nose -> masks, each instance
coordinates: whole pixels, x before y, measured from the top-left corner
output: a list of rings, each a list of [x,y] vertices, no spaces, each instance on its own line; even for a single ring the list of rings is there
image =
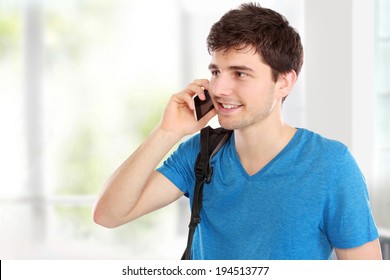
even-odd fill
[[[219,97],[228,96],[232,94],[233,90],[233,84],[229,77],[228,76],[223,74],[224,73],[220,73],[218,76],[214,77],[210,80],[210,83],[209,88],[211,92],[215,97]]]

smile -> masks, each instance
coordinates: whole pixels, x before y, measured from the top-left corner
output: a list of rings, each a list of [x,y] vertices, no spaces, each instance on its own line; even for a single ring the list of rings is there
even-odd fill
[[[235,104],[219,103],[219,108],[218,113],[221,114],[229,114],[229,115],[240,111],[241,107],[242,109],[244,105],[240,104],[240,105]]]
[[[221,104],[221,106],[225,109],[234,109],[240,107],[241,105],[226,104]]]

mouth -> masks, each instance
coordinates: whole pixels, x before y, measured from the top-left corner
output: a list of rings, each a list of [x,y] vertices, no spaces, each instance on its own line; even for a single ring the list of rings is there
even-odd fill
[[[234,109],[239,107],[243,105],[226,104],[221,104],[221,106],[225,109]]]
[[[231,113],[236,111],[240,109],[240,108],[244,106],[241,104],[235,104],[223,103],[219,103],[219,112],[224,113]]]

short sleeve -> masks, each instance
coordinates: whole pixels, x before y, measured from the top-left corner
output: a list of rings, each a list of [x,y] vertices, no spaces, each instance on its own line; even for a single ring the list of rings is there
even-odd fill
[[[327,194],[324,212],[324,230],[333,246],[337,248],[351,248],[360,246],[379,237],[371,210],[369,199],[369,195],[365,179],[356,162],[347,148],[344,145],[340,150],[334,153],[336,155],[327,166],[329,166],[328,175],[329,173],[329,186]]]
[[[167,178],[188,197],[190,192],[192,193],[193,187],[195,183],[194,165],[196,161],[196,158],[200,150],[199,143],[200,136],[197,134],[186,141],[180,144],[177,150],[172,153],[157,170]]]

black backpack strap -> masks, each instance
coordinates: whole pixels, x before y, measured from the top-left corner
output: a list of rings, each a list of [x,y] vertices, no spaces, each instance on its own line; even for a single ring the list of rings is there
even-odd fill
[[[212,173],[212,167],[210,163],[211,159],[227,141],[230,137],[233,131],[221,128],[213,129],[208,126],[201,130],[200,135],[200,151],[197,158],[194,169],[196,177],[196,179],[190,223],[189,224],[189,231],[186,249],[181,259],[184,260],[189,260],[190,258],[193,237],[196,228],[200,221],[200,211],[202,207],[203,186],[205,182],[208,183],[211,181]]]

